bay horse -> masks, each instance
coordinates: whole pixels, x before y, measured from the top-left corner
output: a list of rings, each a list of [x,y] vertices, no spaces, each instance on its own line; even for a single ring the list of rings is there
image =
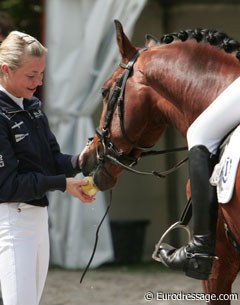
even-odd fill
[[[146,36],[145,48],[134,47],[124,32],[121,23],[115,20],[117,42],[121,58],[121,63],[104,84],[102,90],[103,108],[98,129],[81,153],[80,164],[84,176],[92,175],[96,186],[103,192],[114,187],[123,169],[119,164],[133,165],[145,149],[154,145],[159,139],[168,125],[172,124],[184,138],[188,128],[191,124],[214,99],[234,80],[240,75],[240,44],[223,33],[205,29],[185,30],[175,33],[164,35],[160,41],[150,35]],[[216,254],[220,259],[214,261],[210,278],[202,282],[204,292],[214,294],[230,294],[232,285],[240,269],[240,254],[225,236],[224,223],[228,226],[236,242],[240,244],[240,171],[238,169],[233,196],[230,202],[224,205],[219,204],[219,212],[217,230]],[[209,304],[231,304],[230,300],[211,300]]]

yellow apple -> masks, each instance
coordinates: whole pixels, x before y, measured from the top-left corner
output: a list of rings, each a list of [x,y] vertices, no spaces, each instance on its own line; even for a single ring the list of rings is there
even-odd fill
[[[81,187],[83,192],[88,195],[90,196],[94,196],[97,193],[98,189],[94,183],[93,182],[93,178],[90,176],[86,177],[83,179],[86,180],[88,183],[86,185],[82,185]]]

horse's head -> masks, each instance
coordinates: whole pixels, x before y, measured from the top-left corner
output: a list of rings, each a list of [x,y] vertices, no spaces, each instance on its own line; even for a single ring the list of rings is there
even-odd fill
[[[156,104],[160,97],[149,87],[144,77],[142,70],[142,54],[146,49],[138,49],[133,46],[123,31],[121,23],[115,20],[117,43],[122,59],[121,63],[105,83],[102,89],[103,107],[99,126],[94,137],[89,142],[81,153],[80,164],[82,171],[84,175],[93,175],[94,182],[100,190],[104,191],[111,188],[116,184],[117,178],[122,171],[122,167],[119,163],[130,165],[136,162],[138,157],[141,155],[142,148],[150,147],[156,143],[166,126],[166,122],[164,117],[154,115],[157,110]],[[146,47],[159,43],[153,37],[148,36],[146,40]]]

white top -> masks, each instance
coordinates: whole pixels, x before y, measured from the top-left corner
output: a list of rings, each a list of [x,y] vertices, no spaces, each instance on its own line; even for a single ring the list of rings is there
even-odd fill
[[[20,98],[16,97],[11,94],[0,84],[0,91],[4,92],[5,93],[19,106],[23,109],[24,109],[23,103],[23,99],[21,96]]]

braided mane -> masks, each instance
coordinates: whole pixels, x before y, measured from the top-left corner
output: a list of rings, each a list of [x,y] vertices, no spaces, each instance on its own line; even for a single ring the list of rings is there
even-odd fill
[[[233,39],[226,34],[215,30],[203,29],[198,29],[191,29],[183,30],[169,34],[165,34],[160,40],[160,43],[163,43],[168,44],[178,39],[184,42],[185,41],[189,39],[193,39],[197,42],[204,42],[209,43],[209,44],[224,50],[225,52],[229,53],[236,52],[236,57],[239,61],[240,59],[240,43],[237,41]]]

